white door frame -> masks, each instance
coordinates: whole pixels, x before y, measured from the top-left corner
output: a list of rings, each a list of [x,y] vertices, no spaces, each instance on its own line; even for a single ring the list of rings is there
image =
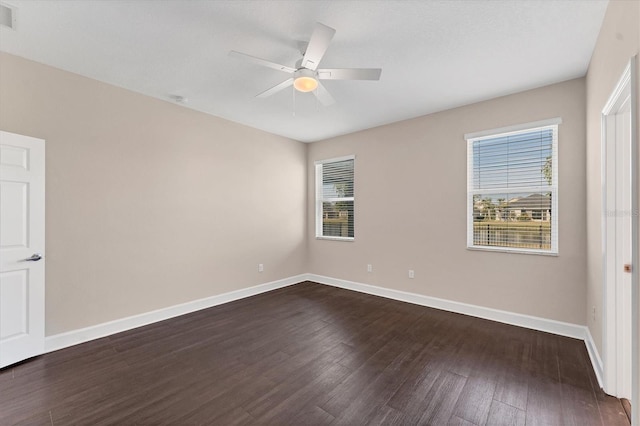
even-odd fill
[[[611,139],[610,130],[607,126],[607,117],[618,112],[614,109],[623,95],[629,91],[630,100],[631,134],[631,150],[630,154],[631,172],[630,180],[631,198],[631,236],[631,346],[631,396],[633,425],[640,425],[639,382],[638,319],[639,300],[638,283],[640,264],[638,257],[638,227],[640,220],[638,216],[638,129],[637,118],[638,114],[637,83],[637,56],[633,56],[630,61],[621,78],[602,111],[602,207],[603,287],[604,313],[603,317],[604,363],[603,367],[605,392],[614,395],[618,395],[618,349],[624,345],[618,341],[616,322],[616,289],[609,276],[607,263],[612,257],[608,256],[607,237],[607,227],[617,215],[608,213],[607,192],[607,142]]]

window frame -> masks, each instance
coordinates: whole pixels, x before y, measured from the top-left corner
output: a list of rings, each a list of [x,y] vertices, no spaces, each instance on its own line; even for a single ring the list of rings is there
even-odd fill
[[[555,256],[559,256],[559,225],[558,220],[559,216],[558,187],[558,152],[559,126],[562,122],[561,117],[547,120],[490,130],[483,131],[465,135],[467,147],[467,249],[472,250]],[[509,193],[515,191],[524,193],[551,192],[551,249],[542,249],[498,246],[478,245],[474,244],[474,195],[481,194],[485,195]],[[474,142],[490,139],[521,134],[546,129],[552,129],[552,174],[551,185],[522,187],[517,189],[509,188],[474,189],[473,170],[474,163],[473,150]]]
[[[355,155],[350,155],[322,160],[314,161],[315,173],[315,238],[321,240],[350,241],[355,241],[355,216],[354,219],[354,237],[327,236],[323,236],[323,223],[322,219],[323,211],[323,203],[328,202],[349,201],[353,202],[354,210],[355,212]],[[339,197],[323,198],[323,188],[322,184],[323,178],[323,168],[324,164],[346,161],[349,160],[353,160],[354,167],[353,188],[354,197]]]

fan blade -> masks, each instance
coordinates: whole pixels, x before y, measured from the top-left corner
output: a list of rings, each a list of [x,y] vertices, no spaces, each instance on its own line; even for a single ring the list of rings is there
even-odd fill
[[[379,80],[381,75],[381,69],[350,68],[345,69],[318,69],[318,78],[321,80]]]
[[[292,85],[294,80],[293,78],[290,78],[278,84],[255,96],[258,98],[264,98],[272,95]]]
[[[319,23],[316,23],[312,35],[301,63],[302,67],[312,70],[316,70],[330,43],[335,33],[335,29],[329,27]]]
[[[296,69],[259,58],[239,52],[235,51],[230,51],[228,56],[238,57],[263,66],[290,73],[296,72]]]
[[[317,99],[325,106],[329,106],[335,103],[335,99],[332,96],[320,82],[319,81],[317,88],[313,92]]]

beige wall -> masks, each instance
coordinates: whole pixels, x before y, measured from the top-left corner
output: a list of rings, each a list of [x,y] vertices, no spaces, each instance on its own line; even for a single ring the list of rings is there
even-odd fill
[[[587,95],[587,226],[588,233],[587,248],[587,295],[586,316],[591,333],[600,352],[602,355],[603,303],[601,216],[601,112],[614,88],[618,82],[631,57],[639,52],[640,44],[639,25],[640,27],[640,1],[610,1],[586,77]],[[593,307],[596,307],[596,317],[594,321],[591,314]]]
[[[355,174],[356,195],[355,242],[345,242],[309,239],[309,271],[313,273],[499,309],[584,325],[586,255],[585,196],[585,79],[578,79],[562,83],[311,144],[308,150],[308,233],[314,235],[313,162],[317,160],[352,154],[356,155]],[[564,120],[559,129],[559,257],[475,251],[466,250],[466,145],[463,134],[545,119],[559,117]],[[415,279],[408,279],[408,269],[415,269]],[[366,263],[373,264],[373,273],[366,273]]]
[[[306,145],[296,142],[6,54],[0,54],[0,129],[46,139],[46,287],[46,334],[50,335],[291,276],[305,272]],[[257,273],[257,263],[265,264],[264,273]]]

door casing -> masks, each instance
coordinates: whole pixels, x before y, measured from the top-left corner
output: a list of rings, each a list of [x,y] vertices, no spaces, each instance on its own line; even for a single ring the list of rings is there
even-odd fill
[[[616,396],[620,395],[622,380],[620,364],[621,360],[620,351],[626,350],[631,352],[631,405],[637,408],[632,413],[632,425],[640,425],[638,397],[639,388],[638,318],[639,295],[638,290],[638,231],[639,220],[638,211],[638,137],[637,110],[638,106],[637,91],[637,56],[633,56],[602,111],[602,197],[603,291],[604,311],[603,320],[604,354],[603,358],[604,388],[605,392]],[[621,268],[622,265],[612,264],[612,232],[615,228],[615,223],[621,214],[628,214],[630,219],[631,237],[630,261],[631,265],[630,284],[631,299],[630,304],[631,318],[629,318],[631,341],[620,341],[619,323],[620,319],[617,315],[620,307],[620,289],[614,279],[613,268]],[[611,212],[611,197],[621,194],[612,194],[613,189],[610,181],[616,170],[611,170],[613,166],[618,167],[608,154],[611,150],[611,145],[616,143],[615,129],[612,129],[612,117],[616,115],[623,99],[629,96],[630,120],[629,130],[630,158],[624,165],[629,168],[629,212]]]

